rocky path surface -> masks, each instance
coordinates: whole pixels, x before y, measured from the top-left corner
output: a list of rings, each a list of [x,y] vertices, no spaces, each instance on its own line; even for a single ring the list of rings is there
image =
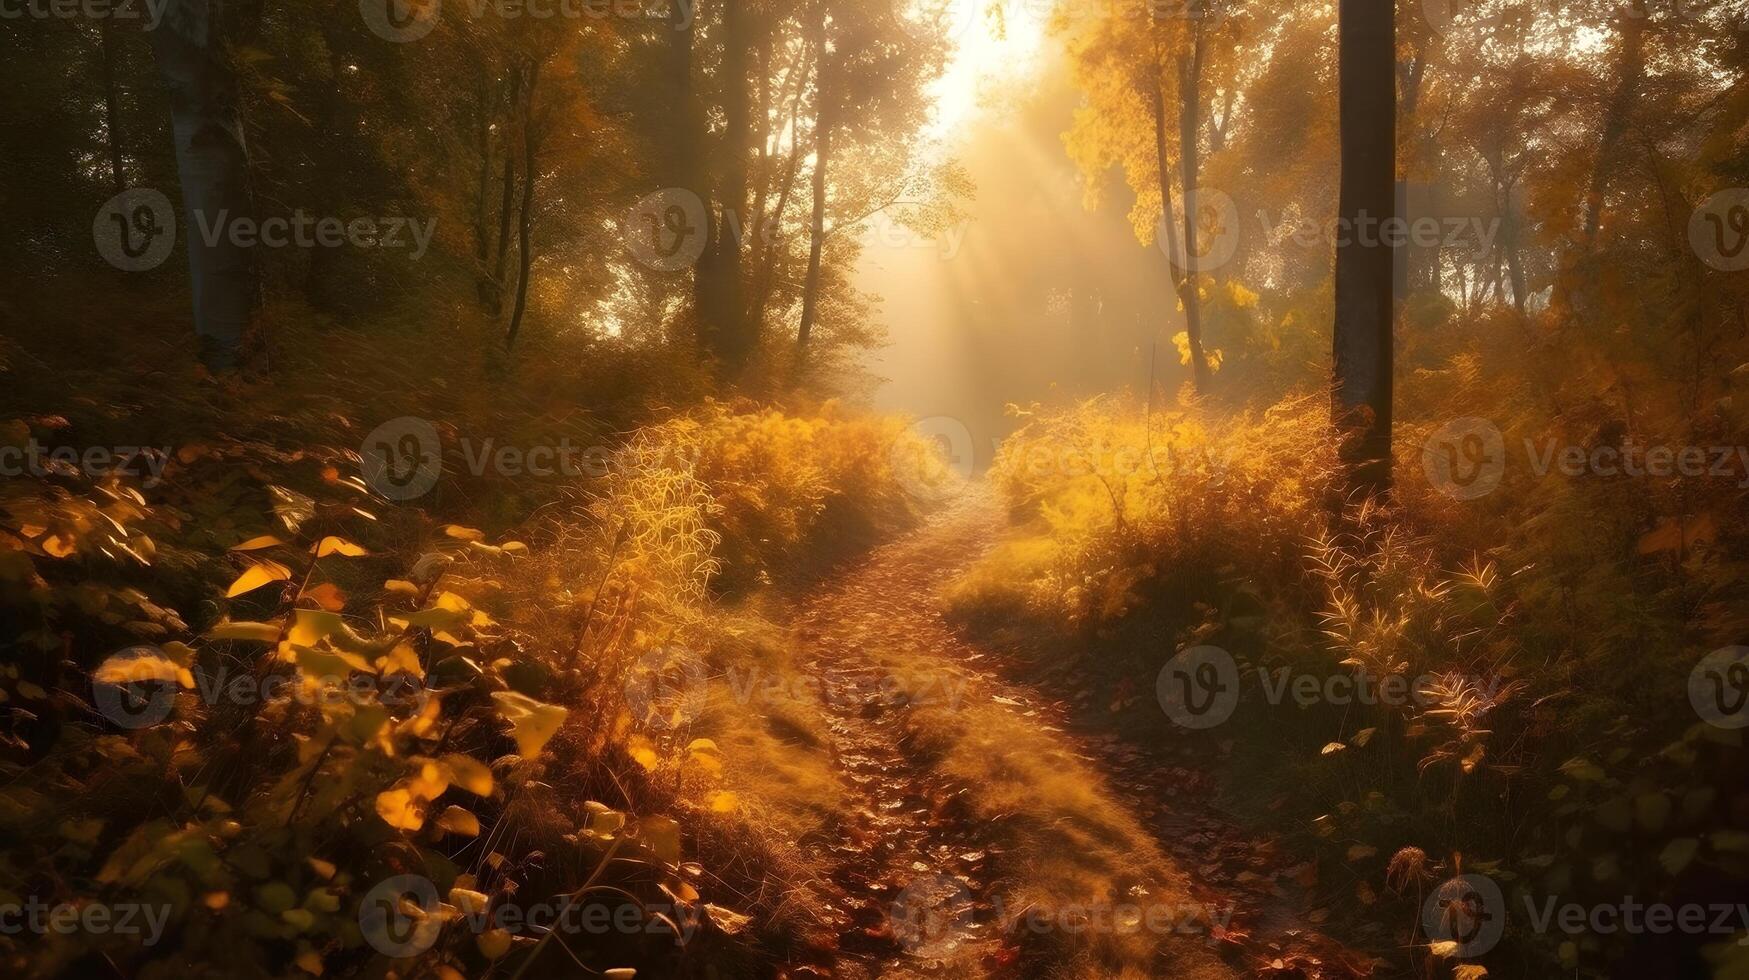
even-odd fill
[[[1028,735],[1030,746],[1055,745],[1116,803],[1119,818],[1153,840],[1170,869],[1157,880],[1118,884],[1132,893],[1167,898],[1186,906],[1225,911],[1195,928],[1152,937],[1155,960],[1137,975],[1201,977],[1244,976],[1339,978],[1367,975],[1372,961],[1317,934],[1310,893],[1315,877],[1308,865],[1292,866],[1271,842],[1246,839],[1206,807],[1209,774],[1076,722],[1096,714],[1073,710],[1074,692],[1036,690],[1004,680],[1004,652],[985,648],[944,619],[940,591],[995,544],[1003,526],[1002,509],[986,494],[972,494],[827,583],[804,601],[793,626],[829,718],[832,759],[856,807],[832,839],[819,842],[829,853],[839,939],[835,971],[841,977],[1001,977],[1033,975],[1014,940],[1015,910],[1002,893],[1027,872],[1023,861],[1004,852],[998,821],[974,805],[979,786],[946,771],[909,722],[910,713],[933,708],[995,710]]]

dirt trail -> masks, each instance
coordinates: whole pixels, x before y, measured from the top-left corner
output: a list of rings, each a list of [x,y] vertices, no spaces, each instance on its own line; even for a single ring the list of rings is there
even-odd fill
[[[1151,841],[1166,869],[1149,880],[1116,881],[1113,893],[1226,911],[1233,917],[1151,938],[1153,962],[1127,975],[1198,976],[1348,977],[1362,975],[1367,957],[1347,952],[1303,926],[1305,868],[1285,868],[1269,843],[1245,840],[1191,799],[1206,794],[1206,774],[1160,760],[1107,734],[1081,729],[1066,702],[1003,680],[1003,652],[984,648],[944,620],[940,591],[996,544],[1005,517],[992,496],[978,491],[935,516],[916,532],[875,552],[804,600],[794,623],[798,641],[820,685],[836,768],[857,808],[826,846],[830,852],[841,936],[835,972],[841,977],[1006,977],[1032,974],[1014,939],[1015,920],[1001,895],[1038,857],[1006,853],[1000,822],[979,815],[975,802],[982,787],[948,772],[919,740],[910,713],[931,709],[994,711],[1028,738],[1007,751],[1037,753],[1049,745],[1117,812],[1104,817]]]

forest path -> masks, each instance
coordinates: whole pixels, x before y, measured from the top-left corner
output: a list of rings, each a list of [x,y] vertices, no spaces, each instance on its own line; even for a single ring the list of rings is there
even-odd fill
[[[994,495],[976,486],[914,533],[878,549],[804,599],[793,624],[804,662],[815,675],[829,723],[831,756],[853,806],[827,849],[840,937],[835,972],[842,977],[1086,976],[1091,977],[1344,977],[1365,975],[1367,957],[1346,952],[1303,927],[1308,866],[1286,869],[1272,844],[1245,839],[1193,797],[1208,795],[1207,776],[1079,723],[1069,703],[1001,678],[1013,658],[984,646],[945,619],[942,591],[1000,540],[1006,518]]]

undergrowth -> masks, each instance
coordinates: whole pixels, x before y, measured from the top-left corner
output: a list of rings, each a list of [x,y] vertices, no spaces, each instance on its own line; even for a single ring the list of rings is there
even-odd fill
[[[1552,897],[1579,903],[1735,901],[1749,875],[1749,807],[1740,732],[1702,722],[1688,700],[1689,671],[1713,649],[1741,641],[1745,601],[1742,472],[1667,480],[1537,472],[1545,446],[1740,446],[1748,429],[1728,387],[1715,402],[1690,384],[1624,376],[1606,351],[1576,352],[1558,384],[1540,357],[1524,357],[1522,325],[1505,316],[1419,343],[1409,359],[1417,379],[1397,425],[1397,490],[1389,503],[1340,503],[1324,394],[1291,396],[1262,411],[1223,415],[1208,407],[1155,408],[1100,399],[1059,413],[1033,415],[1002,450],[994,472],[1017,529],[954,590],[960,616],[1010,637],[1030,633],[1040,674],[1089,669],[1105,688],[1083,704],[1103,716],[1108,703],[1134,738],[1190,746],[1242,778],[1228,781],[1233,812],[1274,813],[1322,858],[1321,900],[1377,948],[1420,969],[1481,975],[1421,929],[1421,901],[1433,884],[1461,873],[1485,873],[1503,887],[1510,912],[1506,945],[1483,961],[1504,972],[1560,969],[1601,976],[1619,962],[1698,975],[1744,969],[1746,949],[1716,935],[1703,960],[1681,937],[1532,929],[1522,910]],[[1213,645],[1232,658],[1241,690],[1230,721],[1194,732],[1169,721],[1157,677],[1178,652]],[[1499,491],[1467,501],[1442,494],[1422,449],[1450,420],[1480,417],[1501,431],[1507,462]],[[1329,697],[1389,678],[1404,686],[1399,696]],[[1652,414],[1651,405],[1689,405],[1688,413]]]
[[[6,445],[162,447],[151,469],[57,467],[0,482],[0,615],[6,646],[0,701],[0,898],[76,908],[143,905],[164,914],[156,943],[99,929],[0,940],[0,957],[16,974],[477,976],[486,972],[607,975],[763,975],[815,926],[785,894],[795,851],[724,787],[725,752],[713,740],[681,738],[657,677],[677,658],[713,658],[759,624],[753,599],[770,582],[799,584],[915,516],[891,465],[907,437],[901,422],[864,419],[828,403],[786,412],[698,399],[695,380],[672,372],[580,402],[596,382],[638,374],[633,354],[596,341],[557,341],[516,361],[444,353],[392,328],[344,338],[351,357],[336,365],[318,356],[340,329],[281,312],[275,382],[235,392],[198,387],[181,348],[141,331],[111,341],[112,363],[57,362],[57,351],[94,351],[103,325],[42,301],[39,337],[7,347]],[[442,435],[442,475],[426,496],[388,500],[360,469],[367,431],[402,415],[424,418]],[[489,439],[494,447],[569,443],[588,451],[580,472],[514,473],[470,464]],[[630,925],[584,932],[545,931],[503,915],[541,905],[604,908]],[[86,340],[59,346],[41,341],[57,330]]]

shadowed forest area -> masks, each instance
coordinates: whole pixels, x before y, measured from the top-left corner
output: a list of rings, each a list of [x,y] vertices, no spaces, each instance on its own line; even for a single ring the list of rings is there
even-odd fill
[[[1749,8],[1736,0],[39,0],[0,0],[0,210],[0,813],[0,963],[16,977],[711,978],[1749,978]]]

